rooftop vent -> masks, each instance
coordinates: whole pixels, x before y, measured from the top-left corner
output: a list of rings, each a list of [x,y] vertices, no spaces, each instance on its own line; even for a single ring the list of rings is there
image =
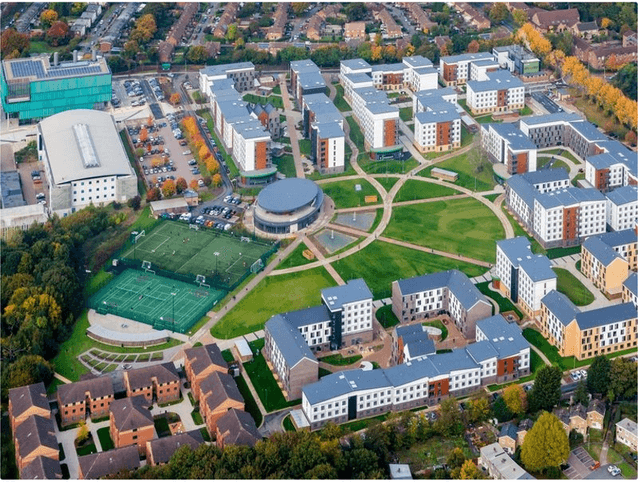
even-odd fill
[[[95,148],[87,124],[73,124],[73,129],[77,145],[82,157],[83,163],[85,168],[98,167],[100,166]]]

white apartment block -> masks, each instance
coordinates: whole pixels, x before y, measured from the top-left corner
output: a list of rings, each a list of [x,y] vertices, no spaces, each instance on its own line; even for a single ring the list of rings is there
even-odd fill
[[[349,74],[354,74],[358,73],[367,74],[372,74],[372,67],[369,63],[362,59],[351,59],[349,60],[344,60],[340,62],[340,72],[339,77],[340,81],[344,86],[344,75]]]
[[[506,165],[508,174],[522,174],[528,172],[535,171],[537,167],[537,147],[513,124],[482,124],[481,131],[482,146],[493,160]]]
[[[340,125],[336,123],[315,123],[311,125],[312,153],[312,157],[321,173],[343,172],[345,163],[344,144],[345,146],[345,135]]]
[[[449,150],[460,147],[461,139],[461,120],[456,107],[447,102],[440,100],[429,103],[426,110],[417,113],[414,117],[414,143],[417,149],[421,152],[426,152],[433,151],[440,152]]]
[[[522,236],[505,240],[501,240],[496,243],[496,273],[500,281],[500,291],[510,298],[514,302],[521,306],[528,316],[533,317],[537,315],[541,308],[541,300],[550,291],[556,289],[557,276],[551,268],[551,263],[546,256],[533,254],[530,247],[530,241],[525,237]]]
[[[352,106],[355,118],[358,122],[363,132],[365,140],[365,147],[370,150],[377,149],[382,149],[398,145],[398,133],[399,111],[398,106],[390,105],[386,94],[371,87],[367,87],[353,90]]]
[[[546,247],[555,244],[565,246],[574,245],[588,236],[604,233],[606,229],[606,199],[600,192],[594,189],[580,189],[571,187],[569,188],[540,195],[534,201],[534,230]]]
[[[486,79],[489,72],[493,72],[498,71],[500,67],[499,63],[494,60],[483,59],[474,61],[469,64],[469,80],[478,81]]]
[[[422,56],[403,57],[404,73],[404,82],[406,86],[414,92],[437,89],[438,87],[438,74],[430,60]]]
[[[349,281],[346,285],[323,289],[321,293],[323,303],[329,311],[332,320],[341,325],[341,337],[355,340],[358,334],[371,331],[373,327],[373,297],[365,282],[361,279]],[[337,344],[338,348],[342,344]]]
[[[525,90],[523,82],[507,71],[498,71],[485,74],[485,78],[467,82],[467,96],[466,101],[468,106],[473,114],[477,115],[485,113],[509,111],[522,109],[525,105]]]
[[[359,73],[349,73],[351,74],[346,74],[341,78],[343,79],[344,95],[345,100],[351,104],[353,104],[353,100],[354,90],[358,89],[369,88],[373,88],[374,84],[373,80],[369,74]]]
[[[457,94],[452,87],[440,88],[442,89],[427,90],[416,92],[413,97],[413,109],[414,115],[420,112],[427,110],[427,106],[431,103],[441,101],[451,103],[454,107],[457,106]]]
[[[209,66],[199,71],[199,82],[200,92],[204,95],[209,95],[209,91],[210,87],[214,82],[226,79],[232,79],[235,89],[241,92],[253,88],[253,81],[255,77],[255,67],[253,63],[249,62],[240,62],[236,63],[223,65]]]
[[[392,64],[381,64],[372,67],[370,73],[374,88],[381,90],[399,90],[404,88],[405,76],[405,65],[402,63],[394,63]]]
[[[607,213],[607,225],[614,231],[621,231],[631,229],[637,225],[638,213],[638,190],[636,185],[629,185],[617,188],[605,194],[607,205],[606,209]]]
[[[637,153],[629,150],[617,141],[609,141],[598,144],[599,151],[605,151],[587,158],[585,164],[585,179],[593,186],[603,192],[606,192],[616,188],[631,185],[637,185],[638,179],[638,166]]]
[[[465,54],[441,57],[440,62],[439,74],[446,86],[464,85],[470,79],[470,64],[475,61],[486,60],[493,60],[493,54],[486,52],[480,52],[482,53]]]
[[[233,127],[233,157],[237,164],[243,172],[266,169],[270,167],[269,152],[269,147],[271,140],[270,134],[258,120],[252,119],[250,121],[242,123],[236,123]]]

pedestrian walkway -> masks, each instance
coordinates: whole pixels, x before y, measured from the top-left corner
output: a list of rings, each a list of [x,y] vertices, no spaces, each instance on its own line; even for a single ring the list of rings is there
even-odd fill
[[[575,254],[550,260],[553,268],[554,267],[565,269],[578,279],[594,296],[594,301],[588,305],[580,307],[581,311],[589,310],[606,307],[611,305],[612,301],[606,298],[603,293],[594,286],[592,282],[588,279],[576,268],[575,264],[580,258],[580,254]]]
[[[286,77],[284,74],[280,74],[279,78],[285,114],[287,120],[288,132],[292,150],[296,172],[296,177],[301,178],[305,178],[297,136],[296,125],[293,108],[290,100],[286,82]]]
[[[313,252],[317,259],[322,260],[326,259],[323,254],[313,242],[305,235],[303,241],[308,248]],[[343,279],[333,267],[331,264],[326,264],[324,266],[328,272],[340,286],[346,283]]]

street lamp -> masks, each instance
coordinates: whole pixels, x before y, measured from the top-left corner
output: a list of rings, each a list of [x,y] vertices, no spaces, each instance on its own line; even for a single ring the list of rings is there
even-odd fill
[[[216,252],[213,253],[216,258],[216,274],[218,274],[218,258],[220,254],[220,253],[216,251]]]
[[[171,293],[172,297],[172,314],[173,330],[175,333],[175,297],[177,294],[177,292],[173,292]],[[175,289],[175,285],[173,288]]]

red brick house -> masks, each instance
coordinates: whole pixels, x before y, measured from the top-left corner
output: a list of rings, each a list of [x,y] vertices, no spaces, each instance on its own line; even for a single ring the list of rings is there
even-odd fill
[[[127,371],[124,376],[126,389],[128,397],[133,397],[139,395],[143,395],[149,403],[153,403],[154,399],[159,403],[166,403],[180,399],[180,378],[176,369],[172,362],[160,364]]]
[[[38,415],[45,418],[51,418],[51,412],[44,385],[41,381],[40,383],[14,388],[9,390],[9,406],[8,408],[12,433],[15,433],[16,428],[29,417],[33,415]]]

